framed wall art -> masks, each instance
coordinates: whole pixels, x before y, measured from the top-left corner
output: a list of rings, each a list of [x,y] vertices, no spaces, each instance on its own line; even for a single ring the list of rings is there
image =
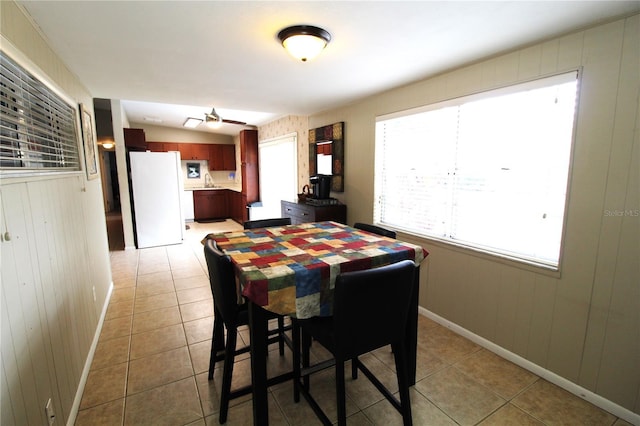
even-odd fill
[[[331,191],[336,192],[344,192],[344,172],[343,168],[344,158],[344,122],[339,122],[333,124],[309,130],[309,172],[310,176],[321,173],[331,175]]]
[[[89,111],[85,108],[83,104],[80,104],[81,125],[86,171],[88,181],[98,177],[96,146],[96,140],[93,128],[92,117]]]

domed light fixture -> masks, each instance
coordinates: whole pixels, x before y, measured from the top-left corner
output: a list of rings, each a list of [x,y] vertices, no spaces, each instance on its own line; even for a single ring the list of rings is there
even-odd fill
[[[324,49],[331,39],[331,35],[325,30],[318,27],[306,25],[298,25],[285,28],[278,33],[278,38],[285,49],[295,58],[305,62],[314,58]]]

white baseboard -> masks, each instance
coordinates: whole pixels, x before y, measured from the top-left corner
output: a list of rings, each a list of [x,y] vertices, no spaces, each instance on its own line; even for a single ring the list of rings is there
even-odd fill
[[[87,356],[75,396],[73,404],[70,411],[67,423],[67,426],[73,426],[75,423],[79,409],[82,397],[90,369],[95,353],[103,325],[113,288],[113,282],[111,282],[109,286],[108,290],[99,320],[96,329],[92,343]]]
[[[464,337],[507,360],[527,370],[598,407],[634,425],[640,426],[640,415],[633,412],[554,373],[541,367],[522,357],[509,351],[486,339],[473,333],[462,327],[422,307],[419,307],[419,313],[458,334]]]

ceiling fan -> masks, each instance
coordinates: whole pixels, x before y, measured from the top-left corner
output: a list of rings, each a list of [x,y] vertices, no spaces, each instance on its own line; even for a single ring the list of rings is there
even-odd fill
[[[215,110],[213,107],[210,113],[205,113],[205,125],[209,126],[214,127],[223,123],[239,125],[250,127],[256,127],[245,122],[228,119],[223,119]]]

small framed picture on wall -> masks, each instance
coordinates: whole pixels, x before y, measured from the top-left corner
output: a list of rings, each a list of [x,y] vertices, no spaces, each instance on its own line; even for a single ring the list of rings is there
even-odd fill
[[[200,163],[187,163],[187,178],[190,179],[198,179],[201,177],[200,172]]]

